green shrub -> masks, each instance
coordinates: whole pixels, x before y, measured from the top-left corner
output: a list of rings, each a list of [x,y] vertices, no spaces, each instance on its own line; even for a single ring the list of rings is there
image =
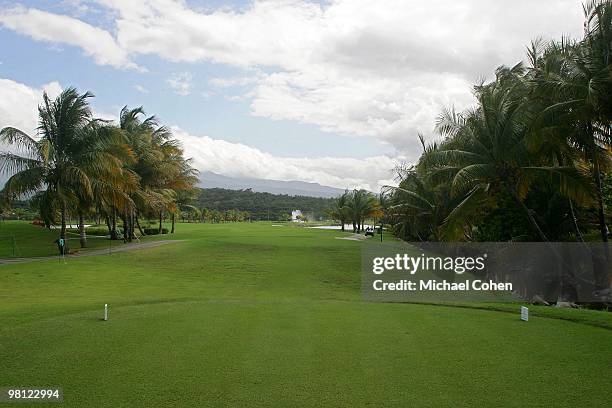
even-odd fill
[[[155,235],[159,234],[159,229],[157,228],[145,228],[143,230],[146,235]],[[163,228],[162,230],[162,234],[167,234],[169,230],[167,228]]]
[[[92,235],[105,236],[109,234],[108,229],[109,228],[86,228],[86,233]]]
[[[107,236],[109,233],[107,228],[86,228],[85,230],[87,235],[103,236]],[[78,234],[79,230],[76,228],[67,229],[68,232]]]

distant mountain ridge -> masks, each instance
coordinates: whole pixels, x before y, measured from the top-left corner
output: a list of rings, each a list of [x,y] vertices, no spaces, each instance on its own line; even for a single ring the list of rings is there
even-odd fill
[[[273,194],[284,194],[294,196],[319,197],[328,198],[337,197],[345,191],[342,189],[321,185],[317,183],[312,183],[300,181],[288,181],[242,178],[224,176],[211,172],[201,172],[198,186],[202,188],[221,188],[235,190],[251,189],[255,192],[265,192]]]
[[[287,181],[229,177],[210,172],[202,172],[200,175],[200,181],[197,187],[206,188],[221,188],[235,190],[242,190],[251,188],[255,192],[267,192],[273,194],[284,194],[294,196],[319,197],[326,198],[335,198],[342,194],[345,190],[337,188],[321,185],[317,183],[312,183],[300,181]],[[0,188],[1,190],[8,179],[8,175],[0,174]]]

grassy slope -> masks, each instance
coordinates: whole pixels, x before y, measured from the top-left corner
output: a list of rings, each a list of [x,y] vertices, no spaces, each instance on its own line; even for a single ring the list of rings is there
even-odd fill
[[[360,301],[359,243],[334,239],[340,232],[252,224],[198,225],[181,224],[175,238],[188,241],[136,252],[69,260],[66,265],[51,261],[0,267],[0,362],[0,385],[56,385],[64,388],[67,406],[307,406],[469,406],[604,406],[608,401],[612,363],[612,330],[535,316],[529,323],[520,322],[517,315],[480,310],[414,305],[365,303]],[[111,321],[100,322],[103,302],[111,304]],[[600,321],[610,322],[609,315],[592,311]]]

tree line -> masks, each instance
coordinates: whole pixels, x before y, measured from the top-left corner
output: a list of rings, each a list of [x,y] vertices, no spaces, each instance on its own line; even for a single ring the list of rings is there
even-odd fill
[[[611,205],[612,89],[612,2],[597,0],[585,5],[584,37],[579,40],[564,38],[547,42],[535,39],[527,49],[527,61],[498,68],[492,81],[476,85],[473,91],[478,104],[462,113],[446,108],[437,119],[436,132],[443,137],[439,142],[428,143],[420,136],[423,151],[416,165],[397,167],[398,187],[386,189],[386,211],[397,235],[406,240],[430,241],[571,241],[598,240],[607,242],[609,238],[607,205]]]
[[[352,224],[352,231],[358,233],[363,231],[366,220],[371,220],[375,225],[383,216],[383,210],[380,202],[374,194],[368,191],[361,189],[356,189],[351,191],[346,191],[339,197],[333,201],[328,213],[329,218],[338,221],[341,225],[342,232],[345,230],[345,224]]]
[[[181,196],[192,189],[197,180],[197,174],[183,154],[183,150],[168,128],[160,124],[155,116],[146,117],[142,107],[121,109],[117,123],[93,117],[89,101],[94,96],[88,92],[81,94],[75,88],[68,88],[53,100],[45,93],[38,109],[39,122],[36,137],[13,127],[6,127],[0,131],[0,141],[12,149],[0,152],[0,171],[10,175],[1,193],[2,202],[6,203],[19,198],[29,198],[46,226],[59,225],[59,238],[66,242],[67,221],[71,215],[77,215],[81,247],[86,246],[85,218],[103,217],[111,239],[118,239],[118,222],[122,223],[124,240],[131,241],[135,236],[135,228],[145,235],[138,219],[158,219],[160,234],[164,217],[170,213],[173,231],[175,215],[179,210]]]
[[[232,209],[223,211],[205,208],[199,208],[193,205],[186,205],[181,212],[181,221],[191,223],[191,222],[206,223],[237,222],[248,222],[252,221],[251,214],[247,211]]]
[[[262,220],[283,221],[290,220],[292,210],[300,210],[305,214],[310,214],[311,218],[318,219],[326,216],[327,211],[330,207],[333,200],[329,198],[298,196],[292,196],[284,194],[275,194],[264,192],[255,192],[250,189],[238,190],[232,190],[220,188],[209,188],[205,189],[197,189],[195,196],[191,204],[200,209],[205,209],[211,212],[217,211],[222,212],[234,210],[248,211],[251,220]]]

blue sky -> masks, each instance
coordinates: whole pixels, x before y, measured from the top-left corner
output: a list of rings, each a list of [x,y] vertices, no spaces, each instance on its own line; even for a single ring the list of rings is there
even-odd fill
[[[391,147],[375,140],[361,140],[356,144],[351,136],[321,131],[317,126],[285,120],[271,120],[250,115],[249,101],[227,100],[232,96],[246,91],[243,86],[220,90],[209,84],[210,79],[246,75],[243,69],[204,61],[196,63],[174,63],[152,56],[138,56],[133,59],[148,70],[144,73],[98,65],[77,47],[34,41],[23,35],[5,29],[0,31],[1,57],[0,76],[13,79],[31,86],[39,87],[52,81],[58,81],[63,87],[72,86],[83,91],[88,90],[95,94],[92,104],[97,111],[107,114],[117,114],[122,106],[144,106],[148,114],[157,114],[165,123],[178,124],[189,133],[205,135],[234,142],[243,142],[276,155],[287,156],[321,156],[325,155],[363,157],[392,151]],[[189,95],[177,95],[165,80],[177,73],[190,72],[193,77]],[[136,86],[144,87],[146,94],[137,90]]]
[[[0,1],[0,92],[8,96],[0,104],[0,124],[32,128],[37,96],[44,90],[72,87],[96,94],[92,104],[98,116],[115,117],[123,105],[142,106],[172,128],[199,169],[231,176],[310,181],[342,188],[363,187],[374,190],[393,181],[391,169],[397,162],[412,161],[419,155],[418,132],[433,140],[435,117],[444,105],[464,109],[472,103],[470,84],[492,73],[497,65],[517,63],[523,56],[525,44],[538,35],[546,38],[580,34],[581,16],[580,3],[569,0],[490,2],[483,0],[384,1],[344,0],[313,2],[295,0],[225,1],[118,0]]]

